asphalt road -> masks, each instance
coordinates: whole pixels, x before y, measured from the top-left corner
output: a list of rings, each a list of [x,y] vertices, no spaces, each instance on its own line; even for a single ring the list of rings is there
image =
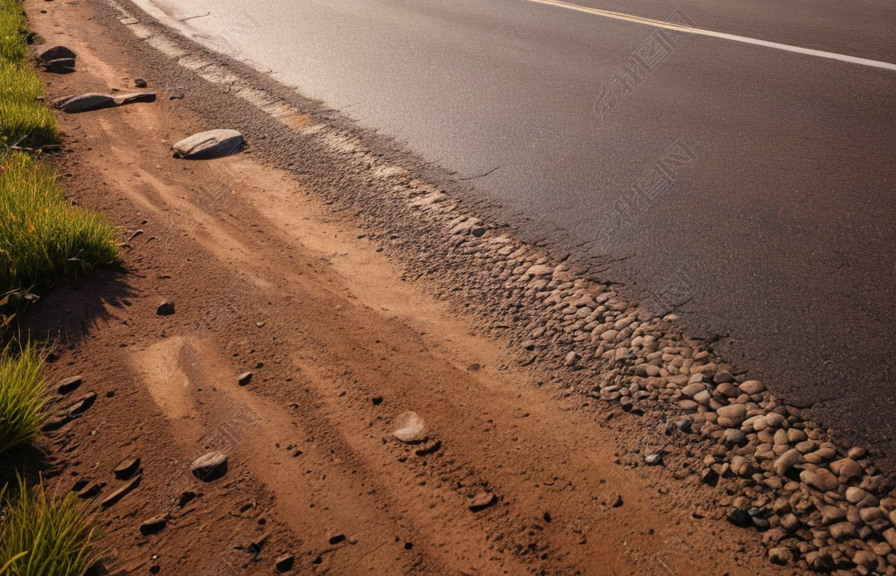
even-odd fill
[[[465,178],[479,193],[506,206],[526,235],[595,259],[603,277],[623,283],[625,291],[661,310],[676,309],[689,330],[713,337],[730,358],[757,371],[776,392],[798,405],[809,406],[849,441],[868,442],[892,456],[896,453],[896,362],[893,358],[896,312],[896,71],[718,38],[686,34],[527,0],[341,0],[337,2],[298,0],[138,0],[140,5],[161,8],[185,33],[269,71],[277,79],[404,143],[412,150]],[[896,64],[896,3],[872,0],[855,2],[755,0],[751,2],[579,0],[578,5],[663,20],[675,20],[709,30]]]

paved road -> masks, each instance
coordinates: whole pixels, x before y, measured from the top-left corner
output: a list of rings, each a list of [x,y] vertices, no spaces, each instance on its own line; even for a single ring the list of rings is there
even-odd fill
[[[274,77],[408,144],[411,149],[469,179],[481,194],[501,202],[523,222],[523,232],[596,257],[607,277],[624,283],[632,296],[649,299],[657,309],[676,307],[690,330],[725,336],[718,344],[735,360],[756,368],[773,389],[798,404],[809,405],[851,439],[865,439],[896,455],[896,370],[893,355],[896,315],[896,71],[712,37],[690,35],[527,0],[341,0],[337,2],[294,0],[141,0],[161,8],[189,33],[270,71]],[[838,0],[718,2],[687,0],[673,5],[654,0],[579,0],[579,5],[686,23],[709,30],[885,62],[896,62],[896,3],[873,0],[845,3]]]

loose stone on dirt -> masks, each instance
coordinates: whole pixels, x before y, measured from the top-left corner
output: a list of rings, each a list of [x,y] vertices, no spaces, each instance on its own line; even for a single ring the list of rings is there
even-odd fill
[[[75,376],[69,377],[59,381],[56,387],[58,393],[62,395],[67,395],[79,387],[82,382],[82,375],[77,375]]]
[[[141,462],[140,458],[131,458],[123,461],[115,468],[113,472],[116,478],[123,480],[131,479],[139,470]]]
[[[425,422],[418,414],[412,411],[401,413],[395,420],[395,426],[398,428],[392,433],[396,438],[405,443],[418,443],[426,440],[427,428]]]
[[[493,493],[485,492],[480,492],[470,500],[468,507],[471,511],[476,512],[486,509],[496,503],[497,498]]]
[[[220,478],[226,473],[227,469],[228,457],[224,454],[220,452],[211,452],[197,458],[191,465],[190,469],[194,476],[203,481],[211,481]]]
[[[167,514],[154,517],[145,521],[141,524],[139,529],[141,534],[145,536],[155,534],[165,528],[169,517]]]
[[[174,302],[169,301],[165,301],[160,304],[157,308],[156,314],[162,316],[173,315],[175,312],[175,307]]]
[[[242,134],[235,130],[218,129],[195,134],[176,143],[172,147],[175,157],[186,159],[211,159],[231,155],[242,149],[246,143]]]

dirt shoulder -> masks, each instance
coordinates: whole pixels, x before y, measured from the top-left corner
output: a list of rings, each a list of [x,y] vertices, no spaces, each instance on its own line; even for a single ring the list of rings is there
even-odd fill
[[[371,240],[384,232],[361,227],[365,216],[334,210],[311,182],[256,158],[255,150],[207,163],[173,159],[169,145],[191,133],[219,127],[202,109],[217,100],[212,91],[180,94],[156,85],[155,68],[142,66],[123,36],[106,30],[99,2],[26,2],[32,26],[50,45],[63,44],[77,52],[77,73],[45,76],[50,98],[85,92],[130,91],[139,77],[159,92],[159,101],[59,117],[67,148],[59,160],[64,185],[73,201],[102,211],[123,228],[123,272],[108,271],[76,286],[57,289],[28,318],[31,330],[58,343],[50,370],[53,380],[80,374],[84,383],[70,397],[95,391],[98,400],[82,416],[47,434],[54,474],[63,490],[76,485],[96,508],[106,569],[120,574],[271,574],[278,558],[284,571],[299,574],[791,574],[770,564],[759,533],[725,523],[712,488],[697,481],[681,482],[676,469],[643,466],[636,417],[585,399],[549,373],[527,364],[473,314],[432,294],[446,289],[412,273]],[[203,483],[189,473],[190,462],[210,450],[229,456],[224,477]],[[426,421],[426,443],[406,444],[392,436],[400,416],[410,410]],[[129,458],[140,458],[140,483],[117,502],[101,504],[125,482],[112,471]],[[154,534],[141,523],[163,517],[165,526]],[[174,315],[156,314],[163,300],[175,303]],[[247,385],[237,383],[244,372],[253,373]]]

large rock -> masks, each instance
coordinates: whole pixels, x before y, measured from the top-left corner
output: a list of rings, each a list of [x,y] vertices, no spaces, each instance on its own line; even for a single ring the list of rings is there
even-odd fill
[[[219,129],[198,133],[178,142],[172,146],[176,157],[187,159],[204,159],[215,158],[234,154],[244,147],[245,140],[242,134],[235,130]]]
[[[46,50],[38,56],[38,60],[43,63],[59,59],[70,59],[74,60],[76,57],[76,53],[70,49],[64,46],[56,46]]]
[[[95,93],[87,93],[75,96],[62,98],[54,103],[56,107],[67,113],[77,113],[113,107],[117,105],[113,96]]]
[[[153,102],[156,98],[156,94],[151,92],[142,92],[138,93],[121,94],[114,97],[109,95],[94,93],[88,93],[75,96],[64,97],[56,100],[54,106],[67,113],[78,113],[119,106],[136,102]]]

